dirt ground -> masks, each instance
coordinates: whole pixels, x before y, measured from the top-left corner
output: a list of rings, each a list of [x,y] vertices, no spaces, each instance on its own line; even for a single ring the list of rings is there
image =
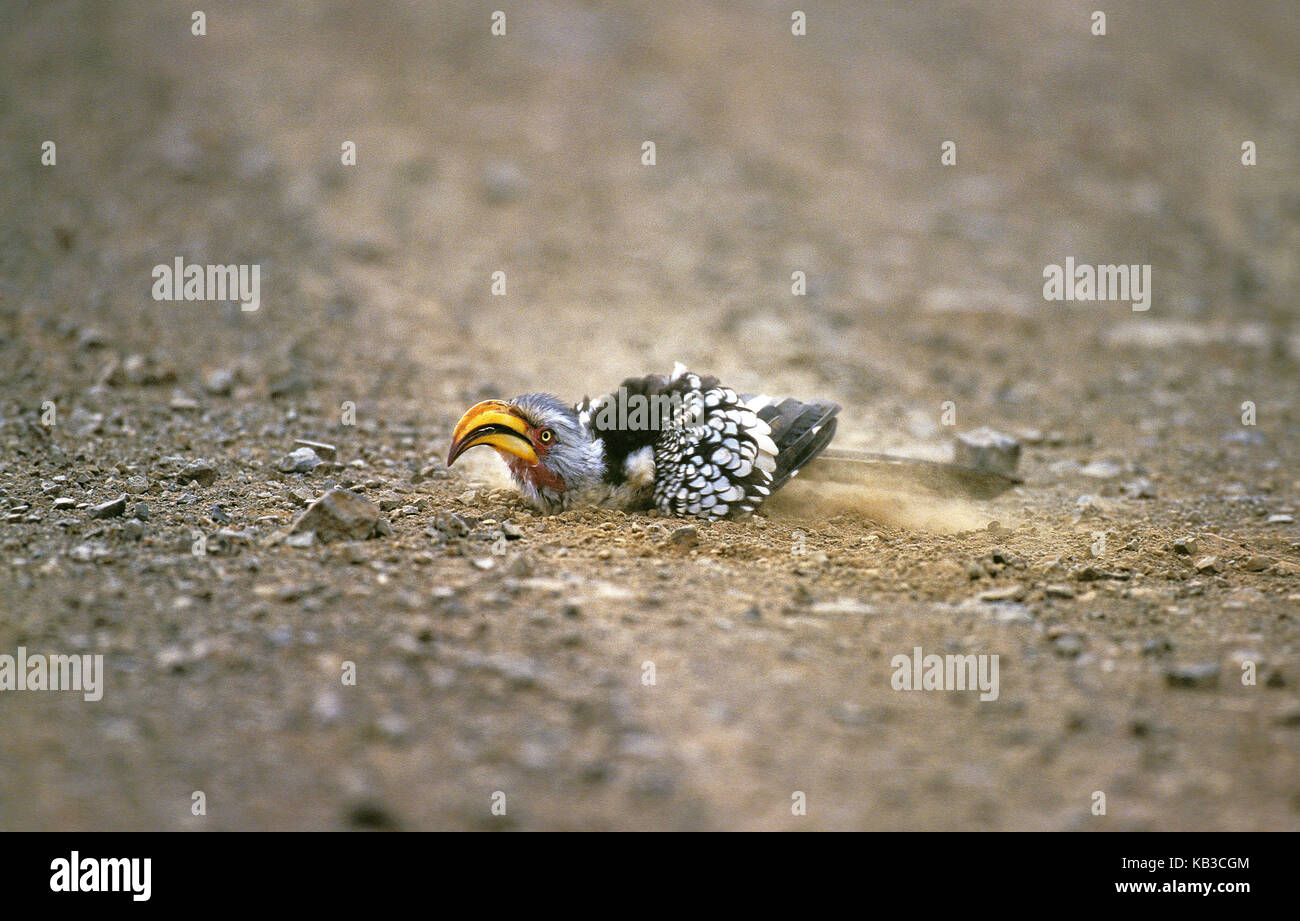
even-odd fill
[[[1111,4],[1105,37],[1080,3],[806,3],[808,35],[791,35],[790,3],[535,3],[507,6],[507,35],[490,34],[493,3],[205,3],[207,35],[191,35],[190,9],[164,3],[5,3],[0,9],[0,650],[104,655],[104,699],[59,692],[0,692],[0,829],[1300,829],[1300,419],[1295,400],[1300,374],[1300,23],[1290,2]],[[574,399],[681,361],[743,390],[840,401],[839,446],[944,458],[956,433],[987,425],[1022,439],[1021,486],[927,531],[871,507],[829,513],[811,506],[699,528],[697,545],[667,539],[676,522],[603,510],[538,517],[513,498],[490,451],[445,468],[450,427],[472,401],[544,389]],[[1043,267],[1065,261],[1152,265],[1152,307],[1043,300]],[[151,269],[175,260],[261,265],[261,306],[153,300]],[[383,508],[391,535],[298,547],[281,539],[303,504],[338,483]],[[1001,694],[895,691],[893,657],[924,651],[999,656]],[[277,469],[299,437],[337,445],[337,457],[306,474]],[[122,515],[92,518],[93,506],[127,495]],[[1258,165],[1242,166],[1242,141],[1257,144]],[[940,165],[943,141],[956,142],[957,165]],[[791,294],[792,272],[807,273],[807,295]],[[56,141],[56,165],[41,165],[43,141]],[[495,540],[506,520],[523,536]]]

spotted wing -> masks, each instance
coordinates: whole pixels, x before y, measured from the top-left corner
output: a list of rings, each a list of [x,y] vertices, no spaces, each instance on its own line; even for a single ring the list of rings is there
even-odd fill
[[[715,378],[696,375],[678,365],[664,390],[679,401],[680,410],[672,425],[666,426],[654,444],[655,475],[654,503],[662,512],[711,520],[745,515],[756,509],[770,495],[774,475],[778,468],[778,447],[772,437],[770,426],[734,391],[721,385]]]

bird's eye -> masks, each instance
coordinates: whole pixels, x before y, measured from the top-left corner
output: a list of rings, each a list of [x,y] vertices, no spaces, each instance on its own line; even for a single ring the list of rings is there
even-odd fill
[[[554,432],[548,428],[542,430],[539,434],[539,441],[543,444],[551,444],[554,440]]]

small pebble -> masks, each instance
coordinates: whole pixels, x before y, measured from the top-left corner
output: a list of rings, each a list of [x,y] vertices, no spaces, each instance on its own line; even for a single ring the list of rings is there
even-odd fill
[[[222,369],[214,371],[205,378],[203,386],[206,392],[212,395],[225,396],[231,393],[234,383],[234,375],[230,371]]]
[[[1217,663],[1203,663],[1199,664],[1177,665],[1168,667],[1164,673],[1166,682],[1170,687],[1188,689],[1202,689],[1211,688],[1217,685],[1221,669]]]
[[[331,444],[303,439],[295,439],[294,444],[311,450],[320,458],[331,462],[335,459],[337,451],[336,446]]]
[[[323,462],[316,452],[311,447],[301,447],[282,458],[276,465],[277,470],[286,473],[306,473],[321,465]]]
[[[183,485],[191,482],[195,482],[202,486],[208,486],[215,482],[218,476],[217,470],[211,461],[203,460],[196,460],[187,465],[176,476],[177,482]]]
[[[1021,447],[1017,439],[989,428],[985,427],[957,435],[954,442],[954,462],[958,465],[1006,476],[1014,476],[1020,457]]]
[[[690,547],[698,546],[698,528],[694,525],[684,525],[673,530],[669,536],[668,541],[675,546]]]
[[[1026,587],[1018,583],[1014,583],[1008,586],[988,590],[979,595],[979,600],[983,602],[1013,602],[1022,600],[1026,594]]]
[[[92,507],[89,511],[91,519],[103,519],[121,516],[125,512],[126,506],[126,496],[124,494],[116,499]]]

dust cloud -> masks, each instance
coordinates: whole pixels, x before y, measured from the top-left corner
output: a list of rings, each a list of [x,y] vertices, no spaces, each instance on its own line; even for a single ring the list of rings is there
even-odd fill
[[[770,517],[790,519],[824,518],[839,515],[855,515],[880,525],[930,533],[947,534],[983,529],[995,518],[990,510],[971,500],[938,496],[923,490],[866,482],[854,484],[834,482],[818,482],[813,478],[796,477],[764,505],[764,513]]]

